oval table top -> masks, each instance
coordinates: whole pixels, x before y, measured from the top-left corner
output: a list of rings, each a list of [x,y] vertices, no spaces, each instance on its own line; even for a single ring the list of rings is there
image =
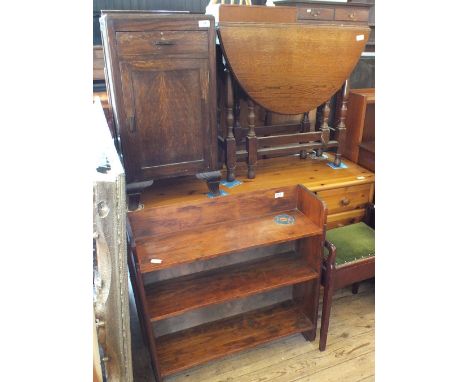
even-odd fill
[[[357,26],[297,23],[220,22],[218,26],[218,34],[223,53],[233,75],[246,93],[257,103],[268,110],[281,114],[298,114],[314,109],[328,100],[337,92],[351,73],[357,63],[369,37],[370,29],[366,26]]]

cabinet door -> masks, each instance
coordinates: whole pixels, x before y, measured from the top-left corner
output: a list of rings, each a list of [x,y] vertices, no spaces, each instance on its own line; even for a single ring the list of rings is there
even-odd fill
[[[213,161],[213,134],[215,133],[211,127],[209,103],[209,63],[207,59],[163,58],[165,59],[122,61],[120,65],[122,85],[124,122],[120,134],[128,182],[193,174],[211,169]]]

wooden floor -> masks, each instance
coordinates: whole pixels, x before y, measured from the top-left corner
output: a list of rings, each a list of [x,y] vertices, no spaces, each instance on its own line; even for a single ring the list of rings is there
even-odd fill
[[[301,334],[296,335],[277,341],[188,370],[165,379],[164,382],[302,382],[310,381],[319,382],[367,382],[374,381],[374,290],[373,283],[367,282],[362,284],[358,295],[352,295],[349,288],[337,291],[334,298],[330,323],[327,350],[323,352],[318,351],[318,338],[313,342],[307,342]],[[133,305],[132,314],[132,341],[135,382],[154,382],[149,363],[149,354],[142,343]]]

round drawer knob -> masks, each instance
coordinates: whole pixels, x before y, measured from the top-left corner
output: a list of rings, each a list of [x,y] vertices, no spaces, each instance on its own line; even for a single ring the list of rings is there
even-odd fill
[[[318,17],[320,15],[320,11],[316,11],[313,15],[314,17]]]
[[[354,19],[356,16],[355,12],[353,12],[349,14],[349,17],[352,19]]]
[[[350,200],[346,198],[344,198],[340,201],[341,205],[346,206],[350,204]]]

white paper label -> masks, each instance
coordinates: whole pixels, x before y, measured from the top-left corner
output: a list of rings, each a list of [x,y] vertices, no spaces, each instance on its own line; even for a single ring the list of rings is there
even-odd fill
[[[162,262],[162,260],[160,259],[152,259],[149,261],[153,264],[161,264]]]
[[[210,27],[210,21],[208,20],[199,20],[198,22],[198,26],[201,28],[206,28]]]
[[[356,35],[356,41],[363,41],[364,39],[364,35],[360,34],[361,35]]]
[[[280,198],[284,197],[284,192],[279,192],[275,193],[275,198]]]
[[[307,13],[311,13],[312,9],[307,9]]]

